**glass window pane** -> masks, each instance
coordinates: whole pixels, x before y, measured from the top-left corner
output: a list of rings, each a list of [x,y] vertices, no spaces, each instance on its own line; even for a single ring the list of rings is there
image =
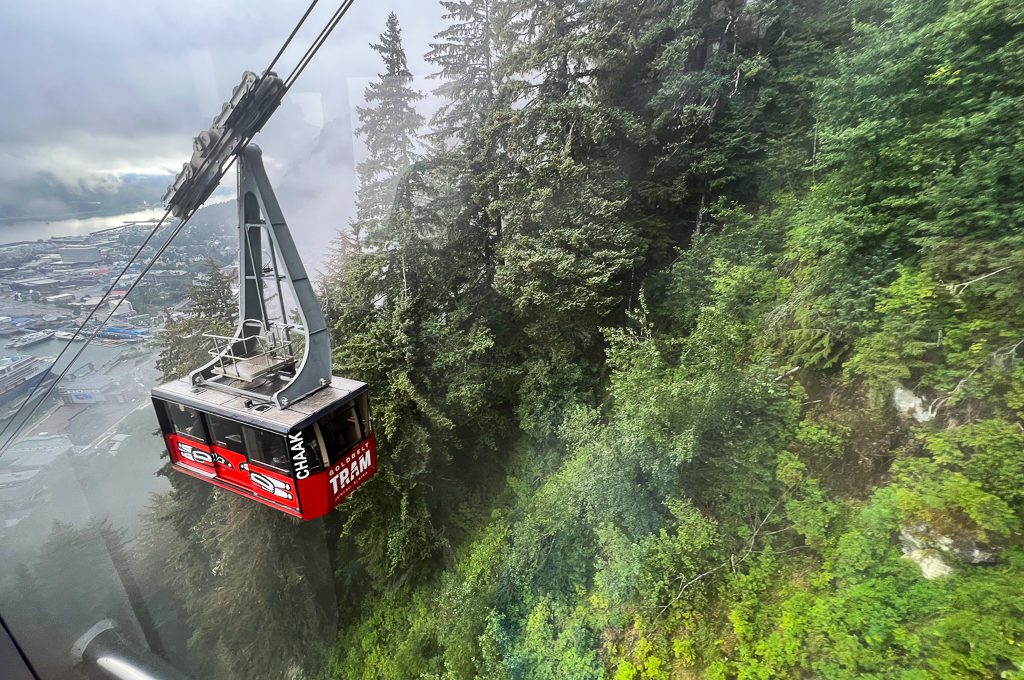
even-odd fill
[[[169,418],[176,433],[183,436],[202,441],[206,441],[206,437],[199,413],[192,408],[179,404],[167,402],[166,407]]]
[[[371,430],[370,420],[369,399],[368,393],[365,393],[356,400],[363,437],[368,436]]]
[[[363,424],[355,401],[343,406],[320,421],[320,427],[329,456],[329,460],[334,463],[351,448],[363,439]]]
[[[247,454],[251,462],[268,466],[279,470],[287,474],[291,473],[290,461],[285,440],[282,435],[264,431],[253,427],[242,425],[242,432]]]
[[[207,420],[210,430],[211,442],[215,445],[240,453],[245,453],[245,446],[243,442],[242,427],[239,423],[214,415],[208,415]]]
[[[315,426],[310,426],[303,430],[301,434],[302,439],[301,444],[304,449],[305,456],[308,469],[311,474],[319,472],[324,469],[324,453],[321,449],[320,442],[317,436]],[[290,440],[293,458],[296,453],[294,440]]]

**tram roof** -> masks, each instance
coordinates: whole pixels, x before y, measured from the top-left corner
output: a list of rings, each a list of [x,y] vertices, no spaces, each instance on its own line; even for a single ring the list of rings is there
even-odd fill
[[[207,386],[194,388],[184,379],[169,382],[152,389],[152,397],[189,406],[196,409],[267,430],[284,433],[305,427],[366,390],[366,383],[332,375],[331,384],[290,405],[285,409],[279,409],[270,402],[258,402],[247,406],[248,398]],[[270,408],[259,410],[266,403]]]

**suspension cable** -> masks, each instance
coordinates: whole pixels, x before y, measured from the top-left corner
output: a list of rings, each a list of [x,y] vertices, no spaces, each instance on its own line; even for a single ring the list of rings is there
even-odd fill
[[[312,0],[306,10],[287,37],[281,47],[275,55],[267,68],[265,73],[273,70],[277,62],[290,44],[292,40],[307,18],[317,4],[318,0]]]
[[[93,318],[119,284],[124,276],[133,265],[161,228],[171,212],[169,207],[104,293],[96,304],[88,313],[83,321],[75,330],[72,336],[60,351],[54,361],[46,370],[44,374],[32,388],[15,413],[0,432],[0,439],[16,421],[21,411],[32,399],[37,391],[47,380],[50,376],[54,367],[59,363],[74,341],[78,339],[84,328]]]
[[[9,438],[0,445],[0,456],[9,448],[59,382],[64,378],[87,347],[110,320],[117,309],[116,304],[100,324],[88,335],[78,350],[38,399],[19,425],[18,419],[24,409],[29,405],[38,389],[47,381],[55,367],[71,345],[82,333],[85,327],[108,298],[120,281],[163,225],[172,210],[169,206],[163,216],[136,251],[108,289],[79,326],[41,378],[35,384],[0,433],[1,439],[10,427],[15,426]],[[319,50],[342,17],[346,14],[354,0],[344,0],[286,79],[286,84],[280,95],[284,96]],[[125,301],[201,206],[197,206],[180,220],[120,299]],[[262,84],[319,0],[312,0],[310,4],[255,85],[254,92]],[[220,169],[218,180],[232,167],[240,151],[251,141],[251,136],[240,139],[232,150],[229,161]],[[205,159],[199,171],[204,170],[213,157]]]
[[[326,40],[354,2],[354,0],[343,0],[331,18],[297,64],[290,75],[285,80],[285,85],[282,96],[287,93]]]

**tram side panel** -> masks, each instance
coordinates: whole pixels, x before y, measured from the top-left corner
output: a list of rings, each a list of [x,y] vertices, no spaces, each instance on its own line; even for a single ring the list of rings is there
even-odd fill
[[[357,400],[351,400],[303,430],[290,432],[287,437],[170,401],[152,398],[173,466],[178,470],[238,494],[307,520],[321,517],[345,500],[353,491],[371,478],[377,471],[377,446],[370,422],[368,398],[362,396]]]
[[[372,477],[377,469],[377,449],[370,416],[369,395],[365,389],[337,403],[333,409],[319,415],[315,424],[301,432],[293,431],[289,436],[294,473],[303,503],[303,518],[312,518],[321,516],[341,503],[357,488]]]
[[[190,409],[179,409],[177,405],[153,398],[152,400],[172,463],[209,479],[216,475],[216,471],[212,449],[206,442],[206,434],[200,419],[194,417]]]
[[[300,508],[299,496],[296,491],[295,482],[289,477],[272,470],[254,465],[249,465],[249,474],[253,484],[253,491],[256,496],[280,505],[285,505],[298,512]]]
[[[208,445],[172,433],[165,435],[168,450],[172,463],[209,478],[216,477],[216,470],[213,455]]]
[[[179,470],[227,490],[300,517],[300,504],[294,481],[289,475],[258,464],[253,464],[245,454],[212,444],[204,420],[195,409],[153,398],[154,405],[172,464]]]
[[[304,519],[312,519],[322,516],[341,503],[356,489],[372,477],[377,472],[377,451],[375,437],[371,432],[367,438],[322,472],[303,476],[300,470],[296,475],[296,483],[302,502],[302,515]]]

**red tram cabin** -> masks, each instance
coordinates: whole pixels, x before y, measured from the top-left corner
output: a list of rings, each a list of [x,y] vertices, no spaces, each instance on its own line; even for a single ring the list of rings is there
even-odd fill
[[[334,376],[330,384],[286,409],[214,389],[190,386],[186,381],[174,381],[153,389],[152,398],[173,468],[304,520],[320,518],[376,473],[377,461],[376,443],[371,425],[367,384]]]

